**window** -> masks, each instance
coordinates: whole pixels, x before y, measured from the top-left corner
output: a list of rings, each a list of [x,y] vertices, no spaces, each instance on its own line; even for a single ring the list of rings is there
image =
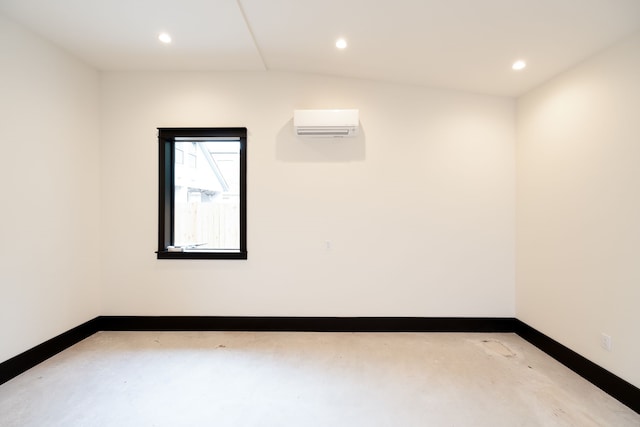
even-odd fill
[[[246,236],[246,163],[247,133],[246,128],[158,128],[159,150],[159,232],[157,258],[162,259],[247,259]]]

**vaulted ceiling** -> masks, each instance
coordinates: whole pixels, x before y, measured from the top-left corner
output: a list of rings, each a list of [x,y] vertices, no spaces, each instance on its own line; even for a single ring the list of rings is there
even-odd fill
[[[0,13],[21,24],[74,54],[99,70],[294,71],[353,77],[457,89],[496,95],[517,96],[612,44],[640,30],[640,0],[247,0],[0,0]],[[528,67],[515,73],[510,66],[517,59],[527,60]],[[156,39],[163,30],[171,34],[173,42],[166,46]],[[342,50],[335,48],[335,41],[340,37],[347,39],[348,47]]]

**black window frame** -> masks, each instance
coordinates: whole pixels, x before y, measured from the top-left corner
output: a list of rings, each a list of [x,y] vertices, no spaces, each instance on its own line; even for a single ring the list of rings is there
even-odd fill
[[[243,127],[234,127],[232,128],[158,128],[159,162],[158,249],[156,253],[158,259],[237,259],[246,260],[248,255],[247,248],[247,211],[246,207],[247,195],[247,129]],[[238,251],[186,251],[182,252],[168,251],[168,247],[173,245],[174,241],[175,193],[175,139],[179,137],[205,138],[210,137],[230,137],[239,138],[240,144],[240,198],[240,247]]]

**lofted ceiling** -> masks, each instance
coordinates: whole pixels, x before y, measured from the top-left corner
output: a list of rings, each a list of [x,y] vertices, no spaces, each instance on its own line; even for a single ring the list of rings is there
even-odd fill
[[[248,0],[0,0],[0,13],[59,45],[100,70],[295,71],[449,88],[495,95],[516,96],[521,94],[604,48],[640,30],[640,0]],[[526,59],[528,67],[518,73],[510,69],[516,59]],[[157,41],[158,34],[164,30],[172,35],[173,43],[165,45]],[[338,50],[334,43],[341,36],[349,42],[346,49]]]

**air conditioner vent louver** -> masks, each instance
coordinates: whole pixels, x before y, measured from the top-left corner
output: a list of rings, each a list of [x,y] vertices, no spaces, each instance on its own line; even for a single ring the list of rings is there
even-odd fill
[[[347,110],[294,110],[294,126],[297,136],[322,137],[346,137],[353,136],[357,133],[359,124],[359,111],[356,108]]]
[[[314,128],[308,127],[310,128],[299,128],[297,134],[303,136],[348,136],[350,133],[349,129],[341,128]]]

